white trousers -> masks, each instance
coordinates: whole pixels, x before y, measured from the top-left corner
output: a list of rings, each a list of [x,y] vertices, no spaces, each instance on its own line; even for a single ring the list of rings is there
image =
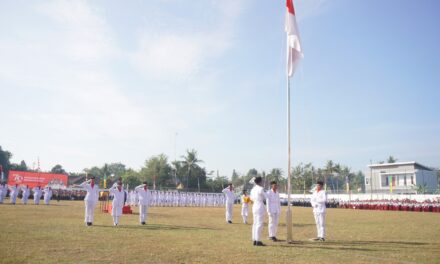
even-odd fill
[[[22,199],[22,203],[26,205],[28,201],[28,197],[23,197]]]
[[[0,192],[0,203],[4,203],[3,202],[4,197],[2,192]]]
[[[276,237],[277,233],[277,229],[278,227],[280,214],[278,213],[269,213],[269,221],[268,225],[269,233],[269,237]]]
[[[146,222],[147,217],[147,213],[148,209],[147,205],[139,205],[139,214],[140,222],[143,223],[141,222]]]
[[[314,215],[317,231],[317,237],[324,238],[325,238],[325,212],[323,213],[314,213]]]
[[[113,221],[115,225],[118,225],[119,223],[119,216],[113,215]]]
[[[46,205],[49,205],[50,201],[50,198],[46,198],[45,196],[44,201]]]
[[[13,204],[17,203],[16,202],[17,195],[14,195],[10,197],[11,201],[9,201]]]
[[[260,212],[257,212],[253,211],[253,217],[252,236],[252,240],[255,241],[261,241],[261,235],[263,227],[264,221],[264,216],[265,212],[264,211]]]
[[[226,203],[226,221],[232,221],[233,213],[233,203]]]
[[[88,222],[93,223],[94,215],[95,202],[91,201],[85,201],[85,220],[86,224]]]
[[[248,209],[248,206],[242,206],[242,210],[241,213],[243,221],[243,223],[247,223],[248,211],[249,207]]]
[[[34,197],[34,204],[37,205],[39,204],[40,198],[41,197],[35,196]]]

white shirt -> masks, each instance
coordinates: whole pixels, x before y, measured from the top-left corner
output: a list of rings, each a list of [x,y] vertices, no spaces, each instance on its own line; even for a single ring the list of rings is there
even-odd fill
[[[115,207],[123,207],[124,205],[125,196],[125,192],[123,188],[121,186],[121,190],[119,191],[116,186],[112,186],[109,190],[109,191],[113,196],[112,206]]]
[[[84,188],[85,190],[86,188],[87,193],[84,199],[86,201],[93,202],[97,203],[99,199],[99,186],[95,183],[93,187],[93,189],[91,185],[88,181],[86,181],[79,185],[79,186]]]
[[[313,212],[316,213],[325,213],[326,209],[326,205],[325,204],[327,200],[327,196],[325,191],[323,190],[322,190],[318,192],[315,190],[312,195],[311,200],[311,204],[313,208]]]
[[[139,205],[147,205],[147,207],[150,203],[151,195],[149,190],[148,189],[144,189],[144,186],[142,185],[140,185],[136,187],[135,190],[138,194]]]
[[[41,196],[41,192],[42,190],[40,188],[36,187],[32,189],[34,194],[34,198],[38,197],[39,199]]]
[[[277,191],[275,192],[271,189],[266,193],[267,195],[266,203],[267,207],[267,212],[270,214],[279,214],[281,211],[281,207],[280,203],[279,192]]]
[[[22,188],[22,196],[26,198],[29,197],[30,193],[30,189],[26,187],[22,187],[21,190]]]
[[[226,202],[229,204],[234,203],[235,199],[235,195],[234,195],[233,191],[231,191],[229,187],[228,187],[223,190],[222,189],[222,193],[224,193],[226,197]]]
[[[263,212],[264,214],[265,204],[264,206],[264,201],[266,198],[267,197],[265,192],[264,191],[263,187],[259,186],[260,185],[255,185],[252,189],[250,193],[250,197],[253,202],[253,209],[252,207],[253,212]]]

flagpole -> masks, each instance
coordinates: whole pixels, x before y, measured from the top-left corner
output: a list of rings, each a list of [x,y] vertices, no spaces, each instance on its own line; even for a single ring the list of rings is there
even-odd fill
[[[288,207],[286,215],[287,237],[286,241],[288,243],[292,242],[292,221],[291,200],[291,133],[290,102],[290,78],[288,73],[287,75],[287,119],[288,153],[288,203]]]

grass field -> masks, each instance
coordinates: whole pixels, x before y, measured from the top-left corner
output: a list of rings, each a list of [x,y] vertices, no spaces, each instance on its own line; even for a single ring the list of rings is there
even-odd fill
[[[137,207],[134,215],[123,215],[117,228],[113,227],[111,215],[96,211],[94,227],[85,227],[83,221],[84,208],[82,202],[53,202],[51,206],[0,204],[0,263],[7,263],[319,263],[440,263],[440,214],[428,213],[352,210],[342,209],[328,209],[327,218],[327,242],[311,242],[307,240],[316,236],[314,222],[310,208],[293,208],[293,221],[294,243],[278,242],[270,242],[265,239],[266,247],[253,247],[251,239],[251,225],[243,225],[240,220],[240,206],[234,208],[234,223],[230,225],[225,223],[224,208],[150,208],[146,226],[139,226],[138,221]],[[286,239],[284,212],[281,216],[278,239]],[[263,237],[267,238],[267,224],[263,232]]]

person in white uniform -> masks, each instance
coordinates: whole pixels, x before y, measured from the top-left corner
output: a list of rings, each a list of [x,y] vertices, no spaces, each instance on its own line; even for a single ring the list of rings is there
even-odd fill
[[[322,189],[323,185],[324,185],[322,181],[318,181],[315,189],[312,195],[311,200],[311,204],[313,208],[313,212],[315,220],[317,231],[317,237],[311,240],[316,241],[325,241],[325,224],[326,208],[327,196],[326,191]]]
[[[261,235],[263,227],[265,211],[266,211],[264,203],[267,197],[265,192],[262,186],[262,178],[263,177],[259,176],[254,179],[255,186],[251,189],[250,197],[253,203],[252,211],[253,213],[253,218],[252,235],[253,245],[256,246],[265,246],[261,241]]]
[[[27,204],[30,193],[30,189],[28,185],[24,186],[21,187],[22,193],[22,202],[25,206]]]
[[[277,190],[278,186],[276,181],[273,181],[269,184],[271,184],[271,188],[267,193],[266,206],[267,204],[267,211],[269,218],[268,228],[269,230],[269,237],[272,241],[276,242],[277,240],[276,236],[281,210],[280,200],[279,193]]]
[[[151,196],[150,192],[148,188],[147,182],[143,182],[143,184],[136,187],[135,190],[137,193],[139,202],[139,218],[141,225],[145,225],[146,224],[147,214],[148,208],[150,204]]]
[[[99,199],[99,187],[95,182],[95,178],[93,175],[90,179],[76,186],[84,188],[87,192],[86,195],[84,199],[85,205],[85,220],[86,226],[91,226],[93,225],[94,215],[94,209]]]
[[[124,204],[125,196],[125,192],[122,186],[122,182],[123,181],[119,180],[118,181],[114,183],[112,187],[108,190],[113,197],[112,204],[112,210],[111,214],[113,218],[113,220],[114,226],[118,226],[119,222],[119,218],[122,214]]]
[[[224,193],[226,200],[226,219],[227,223],[232,224],[233,212],[233,208],[235,197],[233,190],[233,186],[232,183],[229,183],[227,189],[226,187],[223,191],[222,189],[222,193]]]
[[[250,198],[247,193],[247,190],[243,190],[243,194],[241,198],[242,208],[241,213],[244,225],[245,224],[247,224],[248,211],[249,211]]]
[[[47,186],[46,186],[43,191],[44,193],[44,201],[46,205],[49,205],[52,195],[52,191],[51,187]]]
[[[8,188],[5,182],[2,182],[0,185],[0,204],[2,204],[5,196],[6,196]]]
[[[14,205],[16,204],[16,199],[18,195],[19,189],[20,189],[16,183],[15,185],[9,186],[10,196],[10,203]]]
[[[33,193],[34,203],[35,205],[39,205],[39,202],[41,198],[42,191],[40,186],[37,186],[32,189]]]

